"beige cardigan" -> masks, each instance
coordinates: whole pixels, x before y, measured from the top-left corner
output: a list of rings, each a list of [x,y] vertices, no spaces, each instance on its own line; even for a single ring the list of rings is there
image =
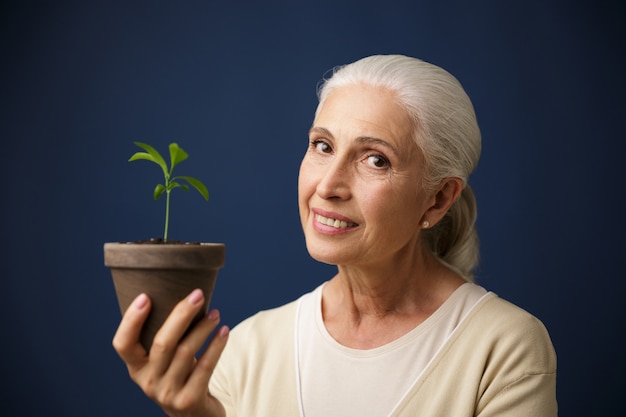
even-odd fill
[[[548,334],[542,323],[530,314],[489,292],[457,328],[398,407],[390,417],[412,416],[427,417],[504,416],[508,417],[557,416],[556,389],[556,356]],[[296,417],[300,415],[295,366],[295,341],[294,330],[297,301],[278,308],[258,313],[240,324],[233,331],[210,383],[210,392],[222,401],[229,417]]]

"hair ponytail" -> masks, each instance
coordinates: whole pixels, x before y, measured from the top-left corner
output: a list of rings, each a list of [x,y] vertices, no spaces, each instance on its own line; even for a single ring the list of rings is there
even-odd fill
[[[426,244],[439,259],[468,280],[473,282],[473,269],[477,266],[479,255],[479,243],[475,223],[477,215],[477,207],[475,197],[471,188],[468,184],[463,190],[459,198],[455,201],[446,214],[434,227],[422,231]]]

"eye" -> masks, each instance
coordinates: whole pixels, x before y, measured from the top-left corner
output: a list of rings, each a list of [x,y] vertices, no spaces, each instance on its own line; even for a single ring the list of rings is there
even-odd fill
[[[367,162],[370,167],[375,168],[385,168],[390,166],[389,161],[383,156],[379,154],[375,154],[367,156]]]
[[[329,144],[326,142],[322,140],[313,140],[311,143],[311,147],[313,147],[317,152],[322,153],[330,153],[332,150]]]

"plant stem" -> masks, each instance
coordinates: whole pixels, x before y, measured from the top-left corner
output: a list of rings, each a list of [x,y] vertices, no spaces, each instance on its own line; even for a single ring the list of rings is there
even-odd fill
[[[170,207],[170,191],[172,191],[168,189],[167,191],[166,189],[166,208],[165,223],[164,238],[163,236],[164,242],[167,242],[168,234],[169,213]]]

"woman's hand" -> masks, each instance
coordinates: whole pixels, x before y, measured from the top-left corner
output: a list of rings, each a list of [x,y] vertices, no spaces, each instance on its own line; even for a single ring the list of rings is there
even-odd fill
[[[201,290],[194,290],[186,299],[179,302],[155,336],[149,353],[145,351],[139,340],[141,329],[150,311],[150,299],[144,294],[139,295],[127,310],[113,339],[113,347],[126,364],[132,380],[139,385],[146,395],[158,404],[170,417],[223,417],[226,413],[221,403],[208,392],[208,382],[227,341],[229,329],[225,326],[219,329],[207,348],[198,359],[194,355],[199,351],[211,332],[216,328],[219,322],[219,312],[213,309],[183,338],[186,330],[203,304],[204,297]]]

